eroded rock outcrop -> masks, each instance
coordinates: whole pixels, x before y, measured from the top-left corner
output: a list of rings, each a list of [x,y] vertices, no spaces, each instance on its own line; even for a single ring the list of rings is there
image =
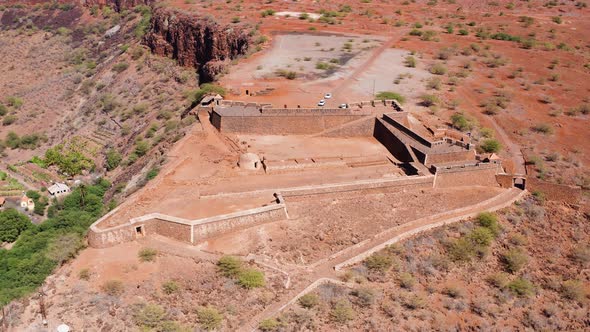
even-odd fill
[[[212,81],[219,73],[223,72],[231,60],[246,53],[251,42],[251,38],[245,28],[232,26],[223,26],[210,19],[191,14],[181,12],[168,8],[156,8],[153,12],[150,29],[144,39],[145,44],[157,55],[170,57],[176,59],[180,65],[195,67],[199,74],[200,83]]]

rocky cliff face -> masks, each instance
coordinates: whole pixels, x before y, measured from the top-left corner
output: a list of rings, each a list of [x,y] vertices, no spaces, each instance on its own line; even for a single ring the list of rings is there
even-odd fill
[[[155,0],[80,0],[84,6],[91,7],[97,5],[101,7],[108,5],[118,12],[124,9],[128,9],[138,5],[148,5],[152,4]]]
[[[151,49],[154,54],[170,57],[176,59],[180,65],[195,67],[199,74],[200,83],[212,81],[220,73],[224,71],[230,60],[246,53],[251,42],[251,38],[245,29],[238,27],[223,26],[209,19],[190,14],[179,12],[169,8],[156,8],[153,12],[149,31],[144,40],[145,44]]]

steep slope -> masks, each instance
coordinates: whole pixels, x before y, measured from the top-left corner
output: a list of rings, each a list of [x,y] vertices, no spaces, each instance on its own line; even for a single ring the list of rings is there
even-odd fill
[[[170,57],[177,60],[181,66],[191,66],[197,68],[200,82],[210,82],[220,73],[224,71],[231,60],[246,53],[251,43],[251,38],[245,28],[236,26],[229,27],[220,25],[208,18],[182,12],[168,8],[161,7],[154,9],[149,32],[145,37],[144,41],[154,54]]]

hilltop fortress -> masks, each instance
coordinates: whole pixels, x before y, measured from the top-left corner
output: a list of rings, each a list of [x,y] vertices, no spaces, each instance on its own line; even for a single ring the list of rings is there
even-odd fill
[[[234,156],[236,170],[219,184],[199,189],[199,199],[214,199],[222,205],[239,205],[239,200],[254,197],[265,197],[263,206],[220,213],[199,218],[181,217],[170,211],[156,211],[126,219],[119,217],[119,207],[96,222],[90,227],[89,242],[92,247],[105,247],[155,234],[196,245],[212,237],[267,222],[289,219],[289,197],[306,197],[356,191],[401,191],[419,188],[428,189],[462,187],[524,188],[525,176],[521,174],[506,174],[501,161],[496,155],[478,155],[469,136],[453,130],[426,126],[406,111],[394,100],[367,101],[348,104],[348,108],[276,108],[269,104],[216,100],[212,106],[201,106],[190,114],[199,118],[203,134],[217,136]],[[241,188],[232,188],[241,183]],[[249,182],[250,177],[258,180]]]

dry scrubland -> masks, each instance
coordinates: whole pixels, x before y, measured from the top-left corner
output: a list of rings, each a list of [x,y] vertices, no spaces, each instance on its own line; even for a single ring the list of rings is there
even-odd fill
[[[275,323],[286,330],[310,329],[319,330],[342,328],[357,330],[389,330],[393,328],[410,331],[437,329],[444,330],[489,329],[582,330],[588,327],[589,276],[586,272],[590,262],[588,218],[579,212],[553,203],[544,204],[532,197],[500,213],[498,226],[484,227],[478,221],[447,227],[401,242],[373,255],[363,263],[346,271],[340,278],[352,284],[352,288],[329,284],[321,286],[307,295],[285,312],[262,324]],[[554,247],[545,244],[560,239]]]
[[[163,331],[199,329],[233,331],[255,321],[262,331],[339,330],[483,330],[487,329],[588,330],[590,239],[587,192],[590,183],[588,137],[590,60],[587,37],[590,27],[587,1],[400,1],[257,2],[245,1],[207,2],[184,0],[164,3],[237,27],[246,27],[254,38],[250,51],[217,77],[230,98],[294,105],[314,105],[326,91],[334,94],[328,106],[372,97],[372,92],[390,92],[427,125],[445,125],[471,133],[480,151],[497,151],[519,171],[517,153],[522,148],[531,176],[554,183],[577,184],[585,190],[580,206],[545,201],[540,191],[498,214],[498,222],[477,220],[425,233],[384,250],[338,276],[349,286],[323,285],[282,312],[258,318],[258,314],[292,297],[284,287],[299,288],[311,283],[303,273],[288,278],[276,268],[205,251],[160,238],[149,238],[112,248],[83,250],[78,257],[58,268],[42,287],[50,323],[67,322],[76,330],[108,330],[141,329]],[[109,208],[159,174],[165,155],[192,124],[195,117],[181,117],[199,92],[194,70],[177,66],[176,61],[152,55],[140,42],[149,25],[150,11],[146,6],[115,13],[110,7],[56,5],[18,6],[0,5],[0,59],[0,109],[3,162],[10,169],[36,183],[65,178],[64,170],[105,175],[114,182],[105,198]],[[491,194],[475,188],[443,200],[440,193],[402,193],[292,200],[294,221],[265,225],[212,241],[206,245],[238,254],[259,253],[286,263],[304,265],[358,242],[381,228],[399,224],[421,213],[460,206],[474,198]],[[195,186],[253,188],[273,182],[259,174],[242,183],[227,183],[235,173],[235,158],[222,137],[201,132],[189,137],[198,148],[178,151],[189,157],[163,185],[186,197],[199,197]],[[7,320],[15,331],[40,328],[38,295],[7,305]],[[66,142],[65,154],[83,163],[47,165],[45,149]],[[152,187],[148,198],[122,216],[165,203]],[[197,214],[208,202],[183,208],[182,213]],[[275,16],[280,11],[320,14],[318,19],[308,15]],[[227,206],[217,203],[208,205],[210,211],[227,211]],[[122,30],[107,38],[105,32],[119,23]],[[256,97],[245,97],[245,90],[269,92]],[[204,86],[199,90],[224,93],[223,89]],[[241,202],[230,209],[254,204]]]
[[[340,279],[348,283],[350,287],[328,284],[319,287],[282,312],[259,323],[262,331],[282,331],[350,329],[388,330],[395,328],[412,331],[427,329],[507,329],[520,328],[560,330],[584,329],[588,325],[589,277],[586,272],[590,263],[590,233],[587,216],[573,209],[532,196],[498,214],[496,223],[494,214],[469,222],[440,229],[397,243],[339,274]],[[244,327],[253,315],[274,304],[286,301],[289,297],[285,288],[286,276],[272,269],[228,256],[213,255],[205,256],[180,244],[160,238],[131,243],[104,250],[90,249],[51,277],[44,289],[49,296],[46,304],[51,320],[62,320],[79,329],[119,329],[132,326],[157,329],[169,328],[173,331],[194,328],[230,331]],[[34,297],[29,303],[10,307],[16,327],[37,322],[38,298]],[[304,276],[290,277],[290,287],[299,287],[308,283]],[[556,239],[560,241],[554,246],[544,245]],[[253,270],[263,272],[262,278]]]

